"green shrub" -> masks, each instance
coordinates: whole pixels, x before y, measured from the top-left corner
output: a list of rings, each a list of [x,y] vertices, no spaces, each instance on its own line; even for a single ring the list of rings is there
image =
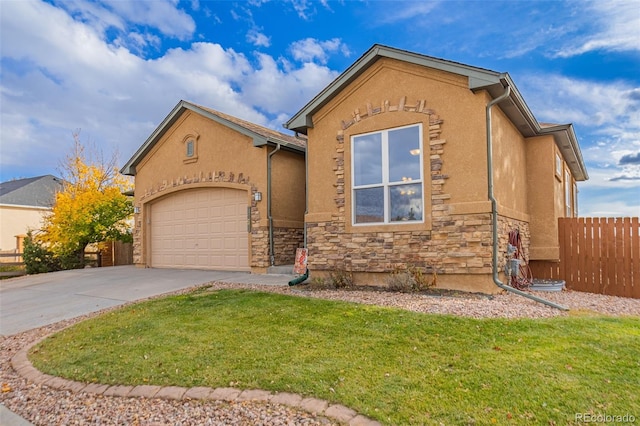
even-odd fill
[[[74,252],[68,253],[57,253],[51,250],[41,242],[33,238],[32,232],[29,232],[24,242],[24,247],[23,260],[25,264],[25,270],[27,274],[35,274],[53,272],[62,270],[79,269],[84,267],[84,253],[79,254]]]
[[[34,239],[30,231],[24,241],[23,257],[25,268],[27,274],[35,274],[51,272],[61,270],[61,266],[59,261],[56,257],[53,252]]]
[[[72,252],[58,253],[56,256],[60,266],[60,270],[80,269],[85,267],[84,250],[79,252]]]

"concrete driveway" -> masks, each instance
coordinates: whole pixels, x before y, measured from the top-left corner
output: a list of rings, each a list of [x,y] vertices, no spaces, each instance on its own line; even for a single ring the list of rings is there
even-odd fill
[[[23,277],[0,281],[0,335],[7,336],[42,326],[133,301],[174,291],[209,282],[218,281],[237,283],[255,283],[275,285],[287,285],[293,275],[263,275],[240,272],[207,271],[197,270],[146,269],[133,266],[111,267],[64,271]]]

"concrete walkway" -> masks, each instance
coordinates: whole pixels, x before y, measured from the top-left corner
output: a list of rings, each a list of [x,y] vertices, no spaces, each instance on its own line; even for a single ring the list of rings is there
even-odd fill
[[[288,274],[255,274],[236,272],[136,268],[131,266],[65,271],[17,278],[0,281],[0,334],[6,336],[134,301],[180,290],[210,282],[224,282],[244,284],[285,285],[296,276]],[[27,357],[30,346],[21,350],[12,360],[12,367],[30,382],[58,389],[114,396],[176,399],[181,400],[193,399],[235,401],[267,401],[281,404],[318,414],[352,425],[376,426],[380,424],[346,407],[315,398],[305,398],[291,393],[272,393],[261,390],[243,390],[232,388],[192,388],[149,386],[113,386],[81,383],[43,374],[32,366]],[[33,425],[0,404],[0,425],[17,426]]]
[[[215,281],[235,283],[252,283],[272,285],[286,285],[295,275],[273,274],[253,274],[241,272],[139,268],[132,266],[115,267],[74,270],[27,276],[0,281],[0,335],[6,336],[98,311],[102,309],[121,305],[126,303],[191,287],[197,285]]]

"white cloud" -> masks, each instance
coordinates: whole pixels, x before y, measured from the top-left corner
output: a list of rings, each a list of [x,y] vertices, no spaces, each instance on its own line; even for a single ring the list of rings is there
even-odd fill
[[[245,102],[250,103],[271,114],[279,114],[294,111],[301,107],[337,76],[337,72],[331,70],[326,67],[309,62],[303,64],[301,68],[288,68],[285,63],[284,69],[280,68],[275,60],[268,55],[258,54],[259,68],[247,76],[242,89]]]
[[[125,19],[127,22],[151,27],[157,30],[166,36],[175,37],[182,40],[188,39],[195,30],[195,23],[190,16],[178,7],[178,1],[168,0],[140,1],[131,1],[112,0],[103,2],[105,9],[109,9],[119,16]]]
[[[555,75],[546,76],[529,76],[523,80],[522,88],[526,99],[538,120],[542,122],[564,123],[571,122],[582,132],[588,133],[593,140],[590,145],[582,148],[585,159],[593,162],[617,164],[622,156],[640,149],[640,100],[637,95],[638,89],[625,82],[605,83],[574,79]]]
[[[299,17],[304,20],[310,20],[312,16],[317,13],[316,2],[309,0],[289,0],[294,9]],[[323,0],[319,2],[326,10],[331,10],[330,6],[328,2]]]
[[[442,3],[439,1],[403,1],[399,2],[380,2],[384,13],[379,13],[373,25],[383,25],[396,23],[402,21],[423,18],[430,14],[430,13]]]
[[[640,123],[640,100],[636,94],[638,89],[625,82],[618,82],[606,83],[575,79],[557,75],[548,75],[544,76],[530,76],[526,79],[525,86],[532,94],[526,98],[534,98],[534,112],[544,120],[559,121],[570,121],[588,126],[614,125]]]
[[[636,217],[640,216],[640,204],[632,204],[630,205],[620,201],[600,200],[596,197],[593,196],[586,201],[584,206],[580,205],[579,206],[578,210],[580,217]]]
[[[565,123],[570,122],[574,123],[589,176],[589,180],[578,185],[583,192],[580,196],[580,215],[610,215],[639,214],[640,196],[640,164],[631,163],[621,164],[622,159],[640,151],[640,100],[637,94],[639,89],[626,82],[611,82],[607,83],[573,79],[556,75],[524,77],[521,88],[524,96],[537,119],[542,122]],[[628,197],[624,203],[611,203],[608,197],[612,192],[616,193],[619,200],[622,193]]]
[[[315,60],[322,64],[326,64],[330,54],[338,52],[348,57],[350,54],[348,47],[338,38],[334,38],[329,40],[321,41],[311,38],[307,38],[295,42],[290,45],[289,49],[294,59],[303,62],[311,62]]]
[[[578,7],[584,7],[582,14],[585,18],[582,25],[593,27],[593,34],[585,39],[581,37],[562,49],[558,50],[554,55],[560,57],[569,57],[579,55],[587,52],[600,50],[611,51],[640,51],[640,18],[639,5],[636,0],[617,0],[609,1],[580,2]]]
[[[0,81],[1,121],[0,135],[1,163],[3,174],[18,176],[31,173],[22,170],[37,170],[37,174],[53,172],[71,141],[72,132],[80,127],[83,137],[95,143],[107,153],[117,149],[121,154],[123,163],[143,142],[180,99],[186,99],[262,125],[272,125],[280,130],[285,117],[317,93],[335,77],[335,73],[326,67],[307,62],[296,67],[266,55],[259,55],[259,64],[256,69],[243,54],[213,43],[194,43],[187,47],[168,50],[158,59],[146,59],[137,55],[131,50],[104,39],[101,33],[89,24],[75,20],[64,10],[42,1],[3,2],[0,27],[2,41],[2,77]],[[337,43],[326,43],[327,49],[336,49]]]
[[[84,0],[67,0],[58,2],[58,6],[72,14],[77,22],[81,22],[92,28],[102,39],[106,38],[109,30],[117,29],[117,35],[113,36],[115,45],[126,47],[138,53],[143,53],[148,46],[159,47],[160,39],[157,34],[182,40],[187,40],[192,36],[195,30],[195,23],[191,17],[182,10],[177,7],[177,2],[171,0],[141,1],[104,1],[92,2]]]
[[[269,37],[262,33],[252,28],[247,34],[247,41],[255,46],[264,47],[270,47],[271,43],[270,37]]]

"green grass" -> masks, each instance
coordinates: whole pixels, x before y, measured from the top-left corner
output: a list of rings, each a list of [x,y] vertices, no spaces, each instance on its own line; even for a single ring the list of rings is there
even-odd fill
[[[80,323],[53,336],[32,349],[30,359],[42,371],[80,381],[113,384],[140,384],[252,388],[293,392],[341,403],[386,424],[573,424],[576,413],[631,414],[640,419],[640,317],[621,318],[584,316],[541,320],[471,319],[449,316],[419,314],[396,309],[239,290],[202,291],[145,302]]]

